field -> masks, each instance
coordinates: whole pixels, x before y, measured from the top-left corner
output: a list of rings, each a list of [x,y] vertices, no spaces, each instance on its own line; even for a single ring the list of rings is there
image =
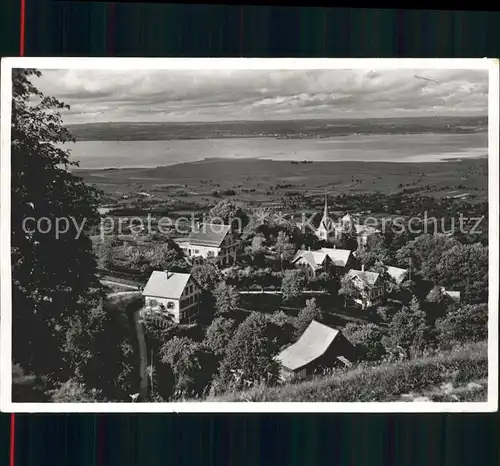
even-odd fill
[[[250,159],[230,160],[212,159],[163,167],[95,170],[77,170],[76,173],[89,183],[104,191],[111,205],[117,202],[128,204],[122,197],[132,198],[145,191],[148,197],[143,200],[149,203],[175,203],[175,210],[185,213],[207,205],[212,205],[224,197],[251,207],[263,206],[278,207],[285,201],[296,200],[315,208],[321,205],[325,190],[331,195],[375,193],[392,194],[409,192],[413,194],[433,196],[437,198],[457,196],[464,194],[479,201],[487,201],[487,175],[488,161],[483,157],[469,160],[419,164],[415,163],[359,162],[310,162],[306,163]]]
[[[393,364],[383,363],[378,366],[369,367],[362,365],[348,371],[342,371],[329,376],[317,377],[311,380],[280,387],[256,387],[248,391],[231,393],[224,396],[205,400],[210,401],[291,402],[377,402],[400,401],[435,401],[445,402],[456,401],[485,401],[487,393],[486,383],[487,379],[487,345],[482,343],[468,345],[455,351]]]

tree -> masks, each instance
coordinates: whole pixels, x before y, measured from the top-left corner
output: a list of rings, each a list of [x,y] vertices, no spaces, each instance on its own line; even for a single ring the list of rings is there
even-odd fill
[[[320,308],[317,304],[315,298],[312,298],[308,300],[307,299],[305,307],[299,312],[295,324],[295,337],[299,339],[304,332],[313,320],[320,321],[322,320],[322,313]]]
[[[216,315],[226,315],[231,313],[237,310],[239,306],[240,297],[236,287],[231,285],[227,285],[224,281],[220,281],[213,291],[213,295],[215,299]]]
[[[358,239],[356,231],[354,225],[350,222],[346,223],[342,232],[340,240],[340,246],[344,249],[355,251],[358,247]]]
[[[356,253],[356,257],[365,268],[368,269],[372,267],[377,263],[389,263],[389,253],[384,243],[384,237],[378,234],[374,234],[369,236],[368,235],[366,247],[358,247]]]
[[[212,354],[205,349],[202,345],[186,337],[178,337],[176,336],[164,343],[161,349],[161,360],[163,364],[168,364],[172,370],[175,380],[175,396],[178,397],[189,395],[201,395],[212,379],[215,368],[215,360]]]
[[[220,270],[215,262],[211,261],[206,261],[202,263],[194,265],[191,271],[192,275],[201,288],[206,291],[210,291],[214,289],[219,282],[221,281],[222,277]]]
[[[479,243],[464,245],[458,244],[451,248],[441,257],[434,273],[436,283],[453,290],[459,290],[463,292],[463,300],[468,303],[474,304],[487,302],[488,296],[488,248]]]
[[[240,325],[228,345],[226,354],[220,366],[219,377],[215,385],[220,392],[230,388],[242,388],[247,384],[258,383],[262,381],[269,383],[276,382],[278,375],[278,365],[273,359],[279,349],[279,345],[276,333],[276,328],[266,315],[254,311]]]
[[[436,321],[436,326],[439,342],[444,345],[459,343],[483,341],[487,339],[488,333],[488,304],[479,304],[477,305],[466,305],[458,308],[447,313],[447,315],[441,318]]]
[[[204,342],[209,349],[217,356],[223,356],[227,349],[228,344],[232,337],[237,327],[237,323],[234,319],[230,319],[222,317],[215,318],[206,331],[206,336]]]
[[[284,231],[280,231],[276,240],[275,249],[278,256],[281,260],[286,261],[290,261],[294,257],[295,253],[295,247],[291,241],[289,237]]]
[[[281,286],[282,295],[284,300],[291,300],[300,296],[305,287],[306,283],[306,277],[303,271],[299,270],[286,270],[284,273]]]
[[[384,344],[390,351],[398,347],[404,350],[409,359],[418,351],[423,349],[426,343],[426,339],[428,330],[425,313],[421,310],[417,299],[414,298],[409,306],[403,306],[401,310],[395,313],[389,325],[389,333],[387,337],[384,337]]]
[[[187,265],[185,260],[183,258],[179,247],[172,240],[168,240],[165,242],[160,244],[156,244],[146,250],[144,254],[144,258],[149,264],[150,270],[156,270],[185,271]]]
[[[220,223],[233,226],[233,228],[242,230],[248,222],[248,215],[238,206],[229,200],[225,199],[217,203],[209,212],[209,218],[212,223]]]
[[[372,361],[380,360],[385,355],[385,349],[382,343],[383,335],[379,327],[372,323],[364,324],[360,324],[349,322],[344,328],[342,332],[345,337],[355,346],[357,355],[361,360]]]
[[[360,292],[353,282],[352,277],[350,277],[346,274],[341,278],[340,283],[340,287],[338,293],[340,296],[344,296],[346,304],[348,299],[352,299],[359,296]]]
[[[396,257],[397,261],[401,267],[406,268],[410,267],[415,271],[415,275],[427,280],[439,283],[439,276],[437,275],[438,265],[441,262],[443,255],[447,254],[451,249],[460,244],[457,240],[445,234],[424,234],[408,242],[397,252]]]
[[[96,248],[97,258],[97,264],[99,269],[107,270],[112,266],[113,262],[113,249],[111,241],[109,238],[103,238],[103,240],[98,244]]]
[[[37,375],[50,375],[51,380],[63,382],[73,376],[85,349],[71,355],[64,354],[64,344],[72,319],[79,318],[83,325],[92,327],[91,318],[100,316],[89,313],[99,300],[95,258],[87,231],[90,226],[98,224],[99,218],[97,208],[101,194],[67,169],[78,164],[70,160],[67,144],[74,140],[62,123],[61,111],[69,107],[54,98],[43,95],[32,83],[42,73],[31,69],[15,69],[12,74],[13,83],[11,137],[11,247],[13,299],[12,303],[13,361],[18,362],[24,369]],[[52,227],[47,233],[35,227],[37,219],[43,228]],[[60,227],[58,231],[54,228],[57,221]],[[30,216],[36,221],[29,223]]]
[[[262,262],[266,251],[266,249],[264,245],[266,240],[263,234],[258,234],[253,237],[250,245],[245,248],[245,252],[251,257],[254,262]]]

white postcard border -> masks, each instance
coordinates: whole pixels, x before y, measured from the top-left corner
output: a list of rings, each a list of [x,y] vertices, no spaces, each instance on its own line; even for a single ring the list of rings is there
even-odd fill
[[[2,412],[33,413],[83,412],[90,413],[129,413],[276,412],[318,413],[323,412],[367,413],[460,412],[493,412],[498,410],[498,334],[499,200],[499,133],[500,129],[499,106],[499,60],[485,58],[467,59],[408,59],[258,58],[85,58],[42,57],[8,57],[1,60],[1,90],[0,191],[1,195],[0,212],[0,292],[0,408]],[[11,339],[12,313],[10,246],[11,219],[10,204],[10,155],[12,72],[13,68],[68,69],[194,70],[211,69],[223,70],[374,69],[466,69],[485,70],[489,71],[488,120],[489,245],[488,398],[486,402],[443,403],[421,402],[352,402],[348,403],[308,402],[187,402],[177,403],[12,403],[11,398]]]

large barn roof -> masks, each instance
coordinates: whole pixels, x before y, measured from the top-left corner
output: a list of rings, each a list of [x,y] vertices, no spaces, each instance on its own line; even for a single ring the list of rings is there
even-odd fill
[[[339,330],[332,328],[313,320],[302,335],[297,342],[285,349],[277,356],[277,360],[287,369],[294,371],[303,367],[321,356],[325,353],[339,333]]]

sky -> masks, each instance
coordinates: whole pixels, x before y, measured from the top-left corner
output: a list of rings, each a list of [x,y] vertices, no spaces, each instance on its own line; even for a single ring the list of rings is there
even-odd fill
[[[68,124],[99,122],[172,122],[243,120],[278,120],[320,118],[354,118],[453,115],[487,115],[488,101],[488,84],[487,71],[480,70],[220,70],[72,70],[45,70],[35,83],[46,95],[55,97],[72,106],[63,119]]]

